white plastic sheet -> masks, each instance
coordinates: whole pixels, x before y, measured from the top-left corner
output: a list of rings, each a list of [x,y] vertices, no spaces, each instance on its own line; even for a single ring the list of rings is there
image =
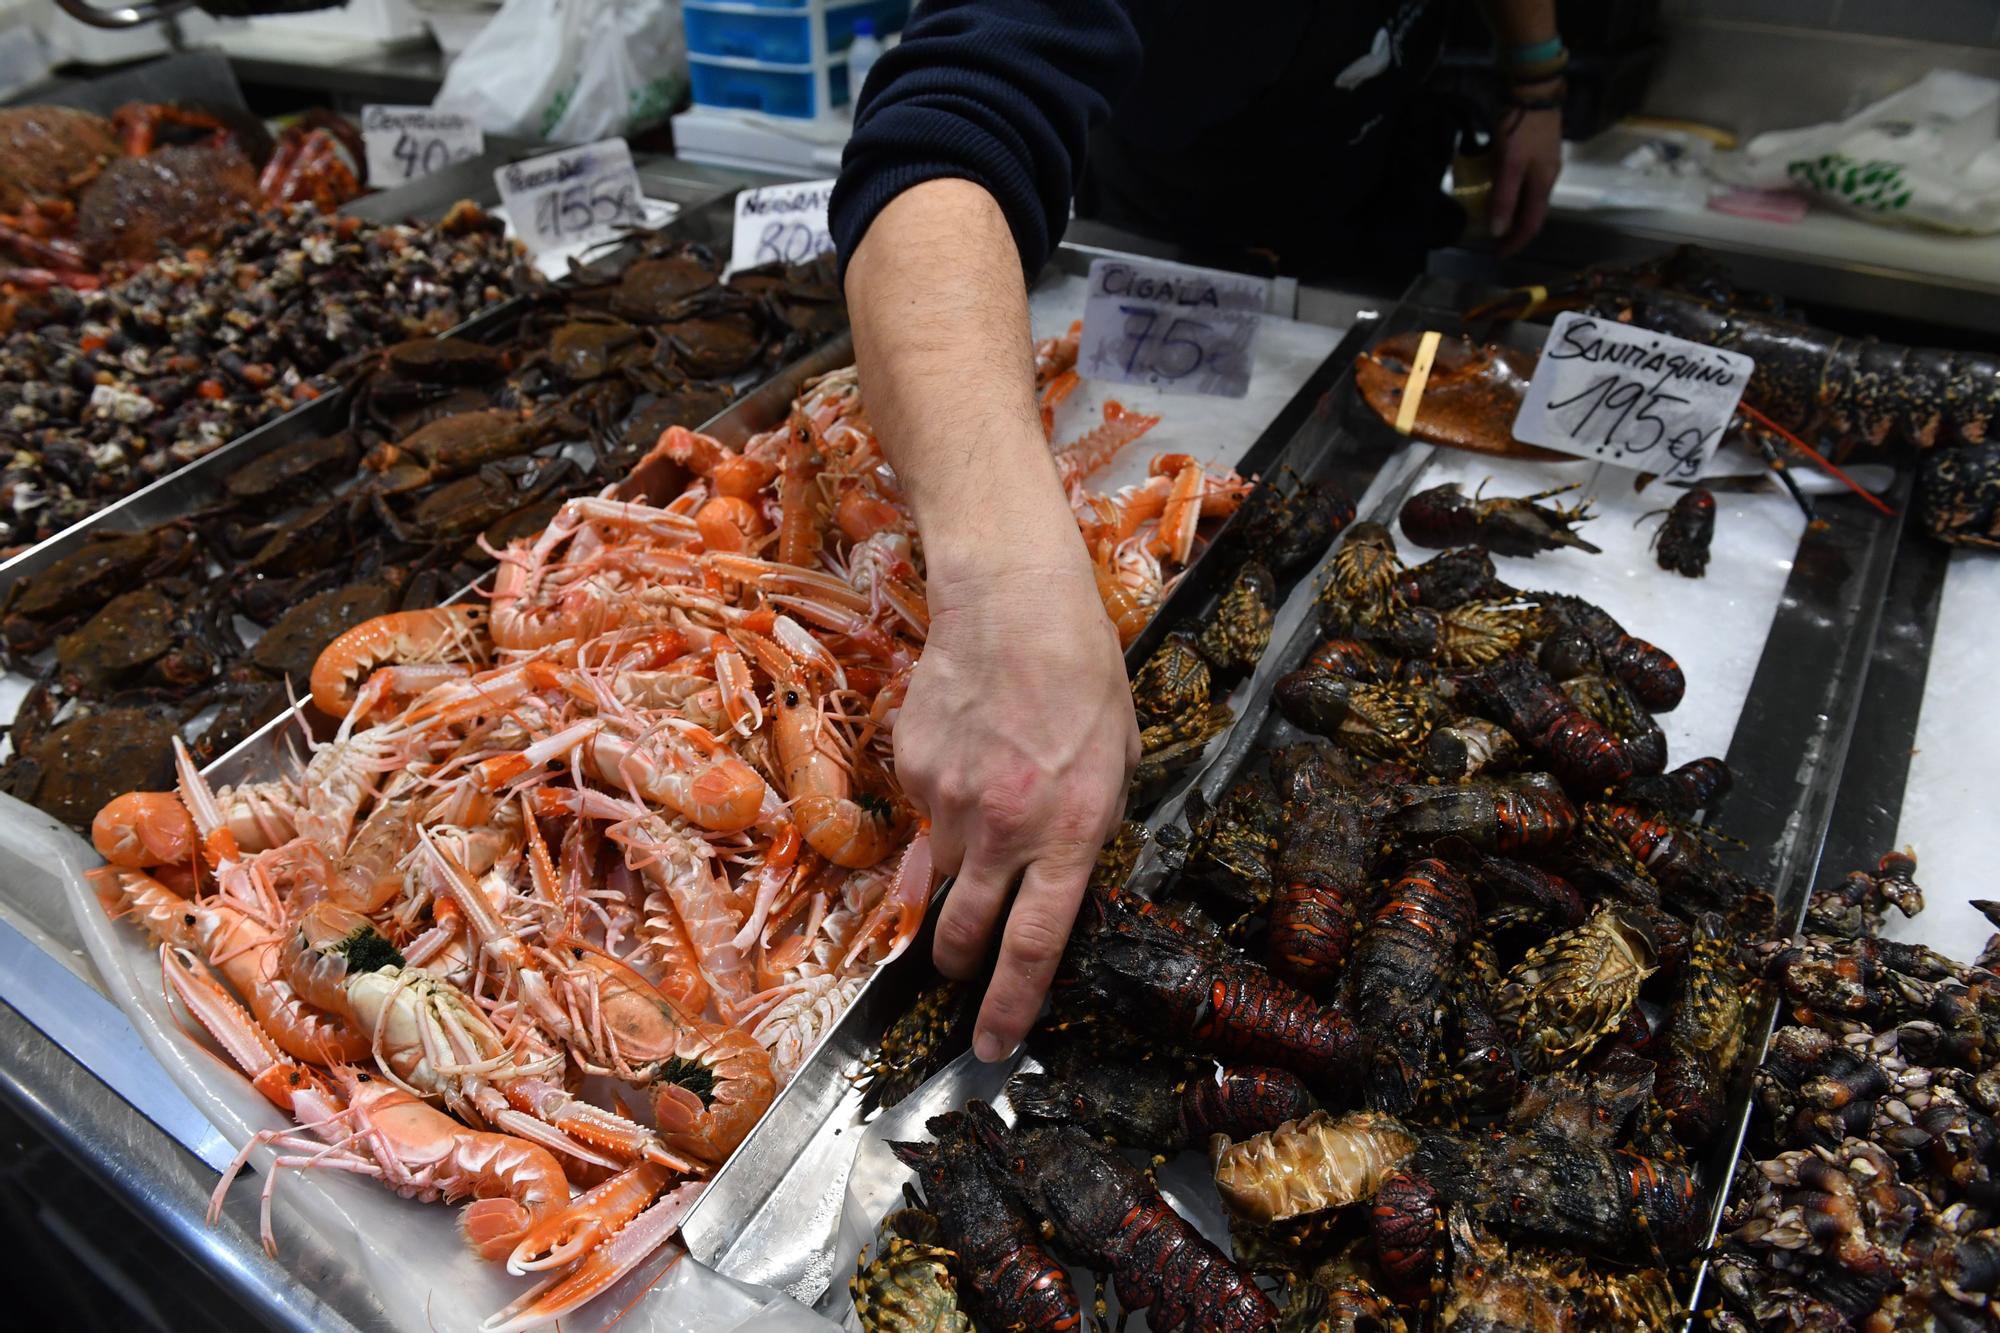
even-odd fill
[[[1979,551],[1959,551],[1953,555],[1941,598],[1896,842],[1914,847],[1919,859],[1918,881],[1925,890],[1926,909],[1912,920],[1892,913],[1884,933],[1888,938],[1927,945],[1961,962],[1971,962],[1995,930],[1970,903],[1971,898],[2000,898],[2000,878],[1994,871],[1992,822],[2000,783],[2000,709],[1991,704],[1994,651],[2000,638],[2000,560]]]

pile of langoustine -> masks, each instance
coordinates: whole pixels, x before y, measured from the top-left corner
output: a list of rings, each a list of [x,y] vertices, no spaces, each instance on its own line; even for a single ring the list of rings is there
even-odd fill
[[[1355,524],[1330,564],[1320,609],[1327,640],[1274,688],[1279,715],[1231,789],[1212,806],[1192,796],[1184,826],[1160,834],[1172,873],[1149,901],[1125,886],[1145,834],[1134,826],[1108,849],[1057,978],[1052,1011],[1027,1044],[1038,1066],[1007,1085],[1014,1125],[979,1101],[928,1121],[929,1141],[889,1145],[915,1171],[923,1202],[890,1215],[851,1286],[863,1327],[1080,1327],[1090,1302],[1066,1271],[1081,1264],[1158,1329],[1666,1328],[1679,1319],[1672,1280],[1699,1245],[1700,1196],[1691,1157],[1721,1133],[1758,988],[1752,941],[1771,927],[1771,896],[1724,866],[1687,821],[1728,789],[1726,766],[1708,757],[1667,772],[1664,739],[1650,714],[1678,704],[1685,684],[1672,660],[1579,599],[1505,588],[1483,549],[1461,548],[1407,569],[1383,527]],[[1150,1169],[1123,1152],[1207,1151],[1230,1231],[1227,1251],[1167,1201]],[[881,1069],[907,1089],[957,1004],[949,991],[929,996],[884,1040]]]
[[[482,1325],[490,1333],[542,1324],[592,1299],[667,1241],[701,1189],[867,978],[914,937],[932,886],[925,840],[893,776],[894,720],[928,624],[917,539],[848,370],[811,382],[784,424],[734,449],[676,426],[632,473],[639,485],[686,483],[664,506],[602,496],[569,500],[543,532],[502,552],[490,602],[390,614],[350,629],[325,650],[312,670],[313,704],[341,723],[294,777],[213,790],[177,741],[177,793],[127,793],[101,810],[92,837],[110,864],[93,874],[105,910],[139,925],[159,947],[167,987],[260,1092],[298,1124],[259,1135],[286,1165],[352,1171],[424,1200],[473,1198],[460,1223],[475,1252],[542,1280]],[[1133,529],[1142,544],[1169,509]],[[651,1124],[626,1114],[642,1098]]]

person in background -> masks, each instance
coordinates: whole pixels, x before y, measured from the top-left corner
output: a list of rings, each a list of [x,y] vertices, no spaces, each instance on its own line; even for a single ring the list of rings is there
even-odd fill
[[[894,734],[899,777],[929,817],[935,868],[957,877],[936,925],[935,962],[948,977],[973,978],[999,952],[974,1028],[973,1051],[986,1062],[1006,1058],[1032,1025],[1065,947],[1097,849],[1117,824],[1140,746],[1118,639],[1100,603],[1088,555],[1059,482],[1034,401],[1026,288],[1059,239],[1071,209],[1174,241],[1210,263],[1247,256],[1282,273],[1349,274],[1414,269],[1428,245],[1449,239],[1438,188],[1452,136],[1421,102],[1451,8],[1449,0],[1121,3],[1116,0],[933,0],[923,3],[863,87],[830,212],[870,416],[913,507],[925,554],[932,625]],[[1540,227],[1559,163],[1562,50],[1551,0],[1484,0],[1499,43],[1508,107],[1497,138],[1489,225],[1504,249],[1519,248]]]

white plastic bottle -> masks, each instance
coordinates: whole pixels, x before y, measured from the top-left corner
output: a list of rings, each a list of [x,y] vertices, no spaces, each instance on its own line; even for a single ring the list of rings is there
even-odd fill
[[[884,52],[884,45],[876,35],[873,19],[859,18],[855,23],[853,38],[848,49],[848,111],[850,118],[858,101],[867,75]]]

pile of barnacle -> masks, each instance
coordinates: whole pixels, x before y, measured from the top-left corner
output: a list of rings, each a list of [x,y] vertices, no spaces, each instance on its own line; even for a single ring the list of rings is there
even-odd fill
[[[9,730],[12,755],[0,774],[0,788],[80,828],[115,793],[170,782],[171,737],[183,734],[203,762],[223,753],[300,695],[319,652],[342,632],[383,613],[432,607],[479,579],[510,540],[540,531],[565,499],[621,481],[669,427],[696,427],[722,409],[744,383],[845,326],[845,314],[829,264],[750,270],[721,281],[721,264],[706,248],[659,236],[640,239],[630,263],[533,292],[512,333],[489,344],[458,338],[410,338],[347,362],[336,379],[352,391],[343,407],[328,407],[329,436],[285,442],[234,468],[199,510],[141,532],[101,535],[9,588],[0,608],[0,658],[34,680]],[[689,476],[639,478],[650,492],[675,495]]]
[[[1124,1312],[1144,1310],[1153,1329],[1659,1328],[1684,1315],[1675,1302],[1707,1214],[1689,1157],[1720,1134],[1760,983],[1753,948],[1775,915],[1770,894],[1725,866],[1690,822],[1729,786],[1722,761],[1701,758],[1670,772],[1653,711],[1677,705],[1685,685],[1672,659],[1584,600],[1504,587],[1484,549],[1459,548],[1406,568],[1383,527],[1360,523],[1332,558],[1320,606],[1326,641],[1274,689],[1277,712],[1230,789],[1159,836],[1168,875],[1148,900],[1125,886],[1141,838],[1133,827],[1106,851],[1025,1066],[1006,1088],[1014,1123],[980,1102],[929,1120],[930,1141],[894,1145],[918,1177],[908,1207],[889,1218],[851,1286],[864,1327],[1079,1328],[1093,1304],[1068,1274],[1074,1264],[1110,1283]],[[1230,1228],[1227,1252],[1166,1202],[1152,1169],[1188,1151],[1206,1153]],[[941,1052],[964,993],[944,990],[893,1030],[881,1067],[901,1091]]]
[[[0,550],[39,541],[332,386],[330,372],[353,355],[412,337],[442,332],[524,285],[531,277],[499,221],[463,203],[436,226],[379,225],[302,206],[233,222],[213,248],[166,256],[98,290],[51,289],[43,301],[21,310],[0,351]]]
[[[1890,906],[1910,916],[1923,906],[1912,855],[1891,852],[1873,873],[1860,871],[1813,897],[1800,939],[1766,945],[1766,968],[1780,1001],[1779,1026],[1753,1079],[1753,1115],[1748,1147],[1737,1167],[1712,1270],[1719,1303],[1707,1312],[1710,1327],[1720,1331],[1933,1329],[1961,1333],[2000,1327],[2000,1048],[1993,1035],[2000,1027],[2000,935],[1970,967],[1923,947],[1878,938]],[[2000,925],[2000,903],[1976,904]]]

